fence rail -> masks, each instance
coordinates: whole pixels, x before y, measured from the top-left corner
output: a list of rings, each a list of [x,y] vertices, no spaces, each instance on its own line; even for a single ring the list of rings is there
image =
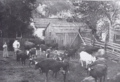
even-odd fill
[[[110,56],[115,59],[120,59],[120,44],[116,43],[108,42],[106,46],[107,48],[107,52],[113,55]],[[106,43],[102,42],[95,41],[95,46],[105,47],[104,46],[106,45],[104,44]],[[84,37],[85,42],[90,44],[91,42],[92,41],[88,38]]]

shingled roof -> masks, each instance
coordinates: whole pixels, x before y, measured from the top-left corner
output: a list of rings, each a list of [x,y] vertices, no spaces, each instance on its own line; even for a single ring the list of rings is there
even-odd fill
[[[64,21],[66,20],[62,20],[55,18],[34,18],[35,25],[37,28],[41,28],[45,27],[50,23],[55,25],[66,26],[80,26],[84,24],[82,23],[77,23],[73,22],[75,23]]]
[[[35,27],[38,28],[46,28],[49,24],[50,22],[44,19],[36,18],[34,19]]]

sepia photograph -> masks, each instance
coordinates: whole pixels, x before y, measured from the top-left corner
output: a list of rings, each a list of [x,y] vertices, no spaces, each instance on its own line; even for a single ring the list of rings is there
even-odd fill
[[[0,82],[120,82],[120,0],[0,0]]]

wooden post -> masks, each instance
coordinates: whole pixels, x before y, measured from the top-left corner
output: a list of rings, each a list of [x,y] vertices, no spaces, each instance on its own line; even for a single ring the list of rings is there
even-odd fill
[[[82,37],[80,33],[78,33],[81,39],[84,44],[85,46],[86,44]]]

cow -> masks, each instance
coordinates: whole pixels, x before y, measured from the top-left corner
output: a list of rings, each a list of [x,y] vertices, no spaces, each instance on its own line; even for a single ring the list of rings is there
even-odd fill
[[[51,41],[53,42],[47,43],[46,44],[47,47],[51,47],[52,50],[58,50],[58,43],[55,42],[55,41]]]
[[[28,51],[28,55],[32,58],[36,58],[35,57],[37,58],[37,49],[36,48],[32,48]]]
[[[89,65],[88,66],[87,71],[87,75],[89,73],[88,69],[95,65],[100,64],[106,64],[106,59],[104,58],[98,58],[96,61]]]
[[[45,51],[46,51],[47,47],[48,49],[47,45],[43,44],[42,45],[41,43],[40,48],[42,52]]]
[[[89,73],[89,75],[93,77],[95,80],[95,82],[97,82],[98,79],[100,79],[100,82],[103,82],[105,81],[107,75],[107,71],[108,67],[106,64],[97,64],[88,69]],[[103,80],[104,81],[102,81],[102,80]]]
[[[48,59],[45,59],[39,62],[35,62],[35,69],[41,69],[43,73],[46,73],[46,77],[48,81],[48,74],[49,70],[52,70],[53,71],[53,75],[54,73],[56,78],[58,72],[61,70],[63,71],[64,77],[64,82],[65,82],[66,77],[66,73],[67,73],[69,67],[69,63],[65,61],[66,62],[63,62],[57,61],[51,58],[46,58]]]
[[[38,58],[34,58],[36,59],[30,58],[29,59],[29,66],[34,65],[35,65],[36,60],[38,62],[39,62],[47,58],[41,57]]]
[[[65,53],[67,57],[72,58],[70,57],[75,57],[75,55],[78,49],[71,49],[73,48],[66,50]]]
[[[85,46],[83,49],[83,51],[85,51],[90,54],[93,55],[95,55],[97,57],[103,57],[105,54],[105,49],[98,47],[89,46]]]
[[[28,56],[26,51],[18,50],[16,52],[16,58],[17,62],[20,62],[21,60],[22,65],[26,65],[25,64],[26,59],[29,59],[29,56]]]
[[[25,50],[28,50],[36,46],[35,43],[29,41],[25,41],[24,46]]]
[[[98,58],[97,60],[90,65],[89,66],[89,67],[93,66],[97,64],[106,64],[106,59],[104,58]]]
[[[83,62],[87,63],[86,64],[86,68],[88,68],[88,65],[91,64],[96,61],[96,57],[91,55],[91,54],[88,53],[84,51],[82,51],[79,53],[81,66],[83,67]]]

